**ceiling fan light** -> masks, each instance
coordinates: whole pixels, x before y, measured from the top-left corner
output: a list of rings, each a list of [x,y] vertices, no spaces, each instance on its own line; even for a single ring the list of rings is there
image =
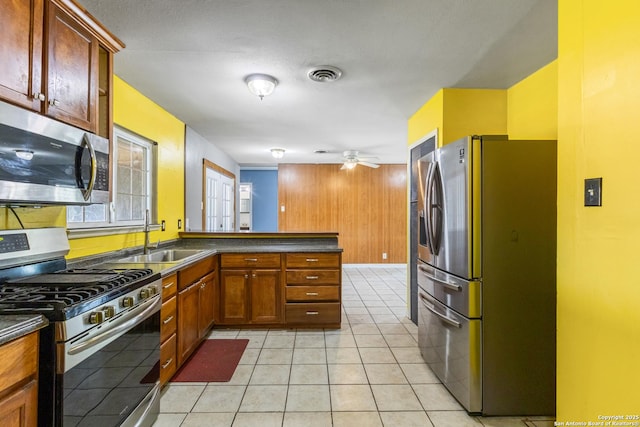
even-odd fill
[[[277,159],[279,159],[283,158],[285,151],[285,149],[281,148],[271,148],[270,150],[273,157]]]
[[[344,164],[346,168],[350,170],[355,168],[357,165],[357,161],[351,160],[347,160]]]
[[[274,90],[278,82],[275,78],[269,75],[263,74],[251,74],[245,78],[245,82],[247,85],[250,92],[257,96],[262,100],[266,96],[270,95]]]

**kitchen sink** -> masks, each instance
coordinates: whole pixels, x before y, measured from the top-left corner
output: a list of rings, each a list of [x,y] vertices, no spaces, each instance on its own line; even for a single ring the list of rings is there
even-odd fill
[[[161,250],[152,252],[148,254],[136,255],[120,259],[116,262],[127,263],[177,263],[196,255],[201,254],[203,250],[173,249]]]

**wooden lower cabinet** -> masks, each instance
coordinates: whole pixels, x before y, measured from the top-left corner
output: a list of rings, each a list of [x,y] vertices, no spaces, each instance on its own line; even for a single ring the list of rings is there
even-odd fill
[[[177,365],[176,341],[177,321],[177,274],[173,274],[162,278],[162,300],[160,332],[160,339],[161,343],[160,350],[160,382],[162,386],[171,378],[176,371]]]
[[[178,339],[177,346],[179,367],[185,361],[197,347],[205,336],[213,322],[214,314],[215,272],[212,272],[189,286],[181,290],[178,294]]]
[[[37,426],[37,408],[38,390],[37,386],[38,370],[38,349],[39,341],[38,332],[34,332],[0,346],[0,358],[3,362],[0,366],[0,426]]]
[[[220,323],[227,325],[258,324],[278,324],[282,322],[282,313],[280,271],[272,269],[240,270],[232,269],[222,269],[220,280]]]
[[[286,325],[291,326],[341,327],[341,253],[288,253],[285,260],[286,268],[285,307]]]

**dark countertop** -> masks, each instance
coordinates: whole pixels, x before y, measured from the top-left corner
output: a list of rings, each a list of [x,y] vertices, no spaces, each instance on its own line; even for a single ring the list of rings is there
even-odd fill
[[[156,250],[177,249],[196,249],[203,250],[203,253],[180,262],[171,263],[155,262],[123,263],[118,260],[131,254],[122,252],[106,254],[101,258],[92,257],[94,267],[96,263],[105,268],[147,268],[166,276],[186,267],[208,256],[223,253],[290,253],[295,252],[340,253],[344,250],[338,246],[337,233],[202,233],[195,233],[181,233],[181,239],[163,244]],[[185,236],[193,234],[194,238]],[[71,259],[70,264],[77,261]],[[136,254],[142,252],[137,249]]]
[[[0,345],[21,337],[45,327],[48,325],[48,321],[43,315],[0,315]]]

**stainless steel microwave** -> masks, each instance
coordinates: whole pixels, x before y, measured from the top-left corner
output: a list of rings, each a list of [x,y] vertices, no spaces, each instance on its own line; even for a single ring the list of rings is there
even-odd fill
[[[50,204],[65,205],[83,205],[95,203],[107,203],[109,199],[109,143],[107,139],[41,115],[0,101],[0,204],[9,205],[46,205]]]

